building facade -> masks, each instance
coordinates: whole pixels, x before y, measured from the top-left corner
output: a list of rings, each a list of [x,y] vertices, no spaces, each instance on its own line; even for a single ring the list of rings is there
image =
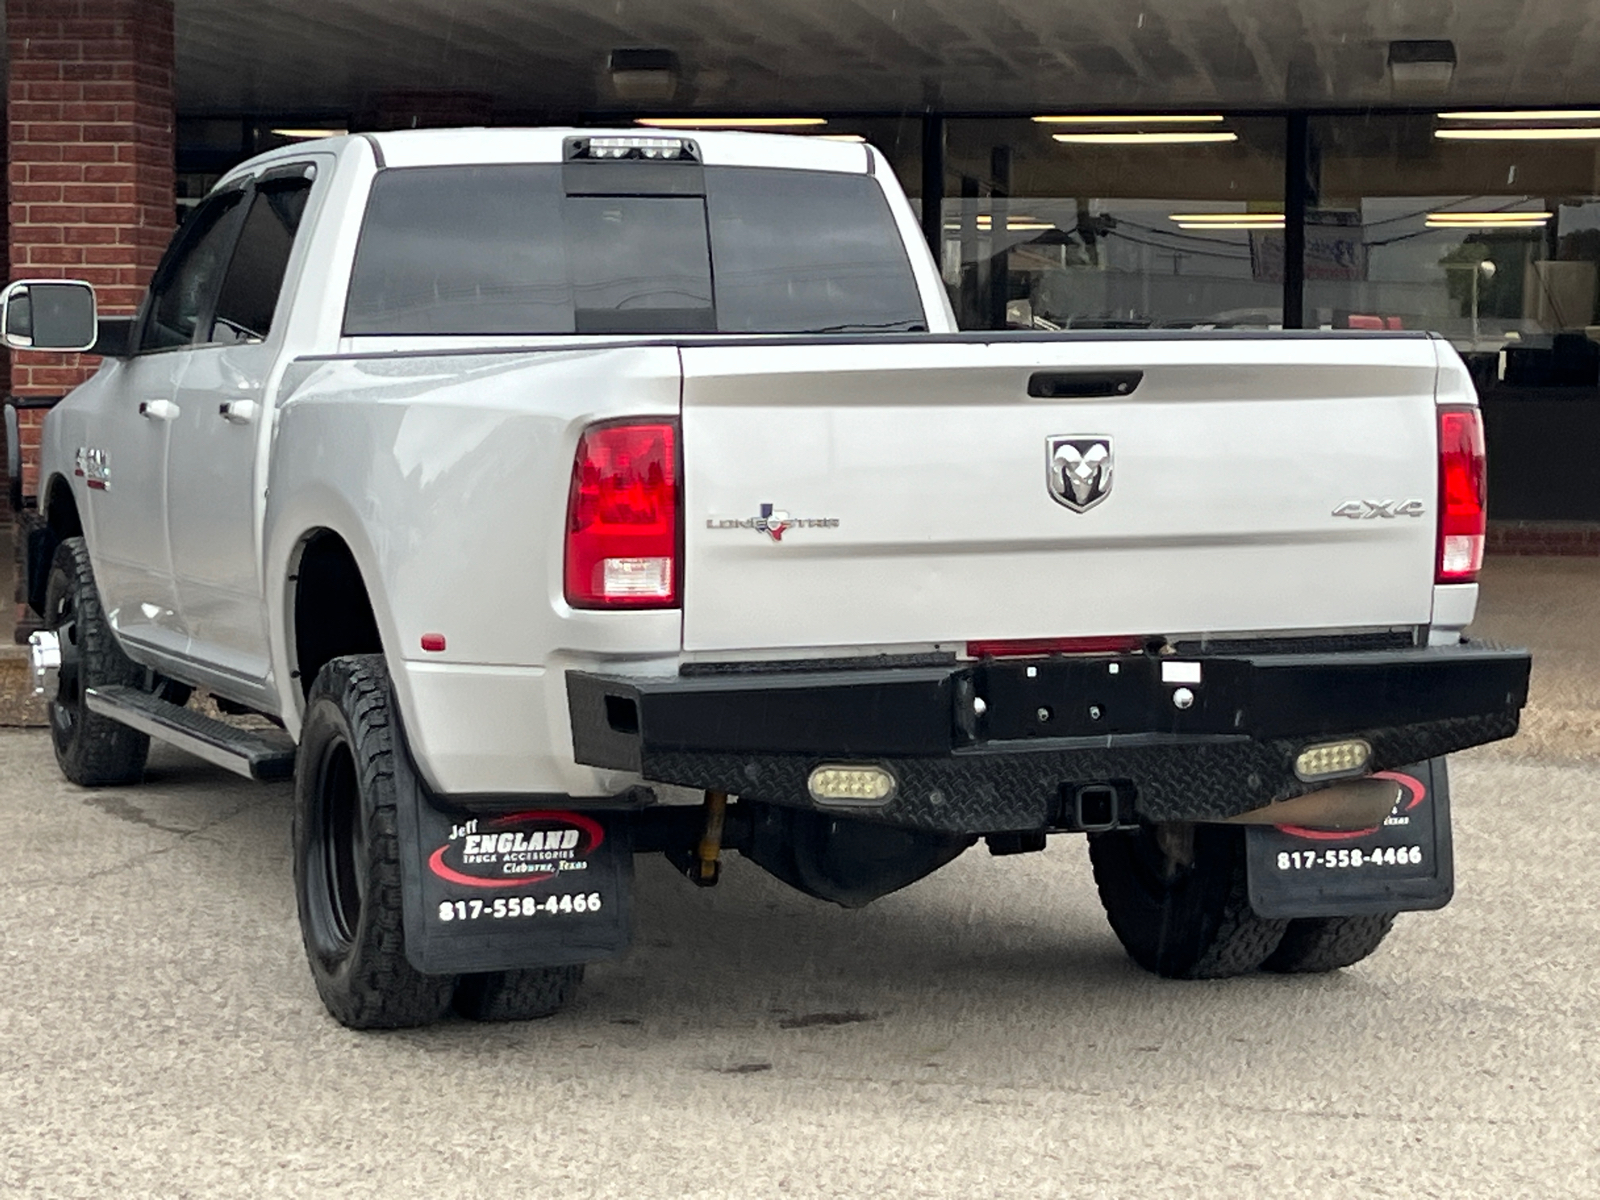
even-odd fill
[[[577,0],[521,7],[418,0],[6,0],[8,249],[12,277],[71,276],[95,282],[107,313],[133,312],[177,220],[228,167],[262,149],[331,131],[473,124],[720,124],[871,141],[886,152],[917,207],[963,326],[970,328],[1349,328],[1438,330],[1465,356],[1481,391],[1490,445],[1492,545],[1600,551],[1600,82],[1587,68],[1600,50],[1600,16],[1578,0],[1536,0],[1515,15],[1478,0],[1421,7],[1366,0],[1026,6],[1004,0],[776,0],[756,7],[733,0],[623,0],[602,12]],[[10,363],[10,392],[19,401],[24,495],[32,495],[37,425],[49,403],[94,368],[92,358],[17,353]]]

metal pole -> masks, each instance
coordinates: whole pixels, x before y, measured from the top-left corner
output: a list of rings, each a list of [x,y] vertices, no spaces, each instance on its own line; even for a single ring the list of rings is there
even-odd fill
[[[1290,329],[1304,328],[1304,298],[1306,222],[1310,196],[1314,189],[1310,176],[1311,168],[1308,115],[1304,113],[1291,113],[1287,119],[1285,155],[1285,214],[1283,292],[1282,298],[1283,328]]]
[[[945,129],[943,116],[927,112],[922,122],[921,197],[921,226],[935,263],[942,271],[944,246],[943,215],[945,156]]]

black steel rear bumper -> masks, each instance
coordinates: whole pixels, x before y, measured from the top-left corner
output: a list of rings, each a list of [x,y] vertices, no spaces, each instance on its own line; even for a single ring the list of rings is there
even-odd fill
[[[576,760],[587,765],[637,772],[652,781],[718,790],[823,811],[807,792],[808,773],[821,763],[878,763],[893,771],[898,786],[886,805],[850,814],[914,828],[974,833],[1038,829],[1063,824],[1062,810],[1078,787],[1110,783],[1138,817],[1154,821],[1223,818],[1310,790],[1293,772],[1294,758],[1309,744],[1357,736],[1371,743],[1373,771],[1402,766],[1513,735],[1527,695],[1529,652],[1466,641],[1449,647],[1286,655],[1056,657],[849,670],[795,670],[793,664],[715,674],[653,678],[568,672],[567,683]]]

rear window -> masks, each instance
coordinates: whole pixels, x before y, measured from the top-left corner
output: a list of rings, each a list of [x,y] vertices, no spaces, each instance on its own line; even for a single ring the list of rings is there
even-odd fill
[[[790,333],[921,329],[925,325],[911,270],[884,194],[869,176],[746,168],[705,168],[703,194],[568,194],[560,165],[395,168],[381,172],[373,184],[352,275],[343,327],[346,335],[645,333]]]

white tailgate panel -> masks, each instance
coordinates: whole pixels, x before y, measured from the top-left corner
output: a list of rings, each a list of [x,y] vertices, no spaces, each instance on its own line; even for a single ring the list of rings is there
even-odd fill
[[[1184,634],[1424,624],[1430,619],[1437,498],[1433,346],[1423,338],[1256,339],[1192,339],[683,348],[686,561],[683,640],[687,651],[769,649],[1114,634]],[[1108,498],[1082,514],[1055,502],[1047,489],[1047,437],[1103,435],[1113,439],[1114,469]],[[1039,371],[1143,370],[1143,383],[1126,399],[1033,399],[1026,394],[1030,374]],[[756,517],[764,503],[797,518],[838,518],[837,527],[791,527],[778,542],[752,528],[708,528],[708,520]],[[1354,520],[1331,515],[1348,500],[1421,501],[1424,516]]]

